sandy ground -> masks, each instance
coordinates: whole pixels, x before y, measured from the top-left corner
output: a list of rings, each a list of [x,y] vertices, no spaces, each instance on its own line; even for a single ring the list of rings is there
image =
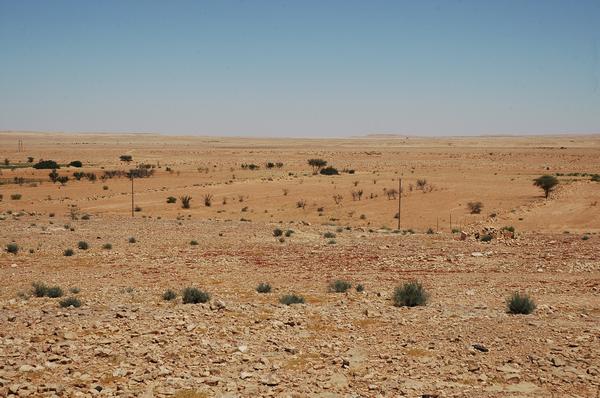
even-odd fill
[[[378,137],[332,140],[306,140],[169,137],[153,135],[74,135],[0,132],[0,162],[5,158],[18,167],[0,169],[0,244],[18,243],[19,254],[0,253],[0,396],[246,397],[261,396],[366,396],[600,397],[600,236],[600,184],[581,174],[600,173],[600,137],[508,137],[431,139]],[[72,176],[74,171],[95,172],[99,178],[106,170],[128,170],[140,163],[155,165],[153,177],[134,180],[135,217],[131,217],[131,181],[125,178],[71,181],[64,186],[48,181],[49,170],[35,170],[25,164],[28,156],[66,163],[81,159],[84,168],[61,167],[58,174]],[[391,298],[395,287],[414,279],[421,281],[431,296],[426,307],[394,307]],[[61,309],[58,298],[32,297],[32,282],[60,285],[68,297],[79,297],[82,307]],[[168,287],[178,292],[188,286],[201,287],[212,295],[207,304],[182,304],[180,297],[170,303],[160,298]],[[504,300],[514,291],[528,291],[538,304],[532,315],[508,315]],[[561,174],[559,188],[546,200],[531,179],[544,174]],[[340,170],[355,169],[337,176],[313,175],[306,161],[321,157]],[[383,189],[397,188],[399,177],[403,182],[401,230],[413,229],[415,234],[396,232],[398,200],[389,200]],[[328,283],[338,278],[365,285],[364,292],[329,293]],[[487,244],[474,237],[488,227],[498,230],[506,225],[516,228],[515,238],[499,234]],[[278,303],[280,296],[290,293],[302,295],[307,303],[287,306]],[[166,203],[166,197],[192,196],[191,209]],[[260,281],[272,284],[273,292],[259,295],[254,289]],[[482,201],[482,214],[469,214],[467,202]],[[295,231],[288,237],[273,237],[274,228]],[[118,160],[123,153],[134,156],[130,166]],[[255,171],[240,168],[245,162],[261,166]],[[281,168],[266,169],[268,161],[284,163]],[[363,190],[362,200],[353,200],[351,191]],[[211,207],[203,205],[205,194],[213,195]],[[427,180],[426,189],[417,189],[417,179]],[[78,241],[87,241],[89,250],[78,249]],[[17,153],[17,139],[24,141],[24,151]],[[27,179],[22,185],[13,184],[15,176]],[[66,248],[75,249],[72,257],[62,255]],[[451,229],[466,231],[465,241]],[[76,220],[69,215],[73,204],[77,208]]]

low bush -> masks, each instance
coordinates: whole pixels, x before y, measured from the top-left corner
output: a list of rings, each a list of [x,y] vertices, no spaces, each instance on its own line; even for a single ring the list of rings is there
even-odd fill
[[[34,282],[32,285],[33,289],[33,295],[36,297],[45,297],[48,291],[48,287],[43,283],[38,282]]]
[[[206,292],[203,291],[197,288],[191,287],[187,287],[189,288],[185,288],[182,294],[183,298],[183,304],[190,304],[205,303],[210,300],[210,295]]]
[[[191,240],[190,243],[190,245],[195,246],[199,244],[198,241],[194,240]]]
[[[275,228],[273,231],[273,236],[275,237],[279,237],[283,235],[283,230],[282,230],[279,228]]]
[[[22,195],[17,193],[18,194],[11,194],[10,196],[11,200],[20,200],[22,197]]]
[[[112,248],[112,244],[110,243],[107,243],[103,244],[102,248],[106,250],[111,250]]]
[[[64,249],[63,255],[66,256],[73,256],[74,254],[74,250],[70,248],[69,248],[65,250]]]
[[[413,282],[408,282],[401,286],[395,289],[393,297],[393,301],[395,306],[408,306],[406,307],[422,306],[426,304],[428,299],[428,295],[421,283],[416,281],[411,281]]]
[[[324,238],[331,239],[335,238],[336,236],[336,234],[332,232],[326,232],[323,234]]]
[[[191,196],[186,195],[180,197],[181,205],[182,208],[184,209],[188,209],[190,208],[190,204],[192,199]]]
[[[535,303],[530,296],[524,293],[514,292],[507,300],[507,309],[509,313],[514,314],[530,314],[534,311],[536,307]]]
[[[71,307],[71,306],[76,308],[81,306],[81,301],[78,299],[74,297],[69,297],[64,299],[59,302],[60,306],[61,307],[66,308]]]
[[[259,293],[270,293],[272,289],[271,285],[269,283],[263,282],[264,283],[260,283],[256,288],[256,291]]]
[[[364,290],[364,285],[362,284],[357,284],[356,287],[356,291],[359,292],[363,292]]]
[[[60,167],[57,162],[56,162],[52,160],[42,160],[32,166],[33,168],[38,169],[56,169],[60,168]]]
[[[63,290],[58,286],[48,287],[46,294],[47,297],[54,298],[62,297],[63,295]]]
[[[19,246],[15,243],[10,243],[6,245],[6,251],[9,253],[17,255],[15,254],[17,254],[19,250]]]
[[[162,298],[163,300],[167,301],[171,301],[177,298],[177,294],[174,290],[170,289],[168,289],[163,293]]]
[[[482,235],[480,238],[481,241],[484,242],[489,242],[494,238],[491,235],[487,234],[486,235]]]
[[[483,207],[483,206],[482,202],[476,201],[478,202],[469,202],[467,205],[468,208],[471,214],[480,214]]]
[[[176,197],[170,196],[168,197],[167,198],[167,203],[172,204],[172,203],[176,203],[177,199]]]
[[[329,167],[322,168],[320,171],[320,174],[325,175],[339,175],[339,173],[337,169],[331,166],[327,166]]]
[[[329,290],[330,292],[343,293],[349,290],[352,286],[350,282],[342,280],[336,280],[332,282],[331,282],[329,286]]]
[[[302,304],[305,303],[304,297],[293,294],[287,294],[289,295],[285,295],[280,298],[280,303],[286,305],[298,304]]]
[[[136,243],[136,239],[134,237],[130,237],[129,239],[128,237],[128,243],[132,244],[135,243]]]
[[[89,244],[87,242],[83,241],[79,241],[78,244],[78,248],[81,250],[88,250],[89,248]]]

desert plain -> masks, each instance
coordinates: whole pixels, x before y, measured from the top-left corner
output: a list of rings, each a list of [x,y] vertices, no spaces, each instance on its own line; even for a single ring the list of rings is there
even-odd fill
[[[600,136],[478,137],[433,138],[374,136],[339,139],[276,139],[168,136],[152,134],[81,134],[0,132],[0,396],[35,397],[600,397],[600,183],[591,176],[600,173]],[[418,280],[429,294],[426,306],[394,306],[394,288]],[[507,313],[506,299],[515,292],[527,292],[537,305],[530,315]],[[560,183],[547,199],[532,180],[545,174],[556,176]],[[181,291],[194,286],[210,294],[206,303],[183,304]],[[58,162],[57,175],[70,177],[63,183],[50,181],[50,170],[31,167],[42,159]],[[308,159],[322,159],[339,171],[339,175],[314,174]],[[36,297],[33,284],[61,287],[62,297]],[[345,280],[353,285],[344,293],[330,291],[331,282]],[[287,293],[304,297],[305,303],[286,305],[279,302]],[[125,174],[136,167],[151,171],[147,177],[130,179]],[[60,306],[64,298],[76,298],[81,306]],[[257,293],[259,283],[269,283],[271,292]],[[473,214],[468,203],[481,202],[481,211]],[[178,296],[173,300],[162,299],[169,288]],[[182,208],[181,198],[191,196],[189,208]],[[95,178],[75,178],[74,173],[95,174]],[[402,178],[400,212],[397,192]],[[67,166],[81,160],[82,167]]]

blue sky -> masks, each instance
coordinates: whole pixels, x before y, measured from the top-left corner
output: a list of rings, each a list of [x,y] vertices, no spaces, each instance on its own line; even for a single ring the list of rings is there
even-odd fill
[[[438,135],[526,134],[600,132],[600,1],[326,1],[126,1],[10,1],[0,0],[0,130],[155,132],[173,134],[334,137],[379,133]]]

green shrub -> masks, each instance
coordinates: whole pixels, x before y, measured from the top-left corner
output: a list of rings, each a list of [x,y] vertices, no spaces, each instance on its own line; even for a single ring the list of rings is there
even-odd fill
[[[587,235],[583,235],[582,237],[582,241],[583,240],[585,241],[590,239],[590,236],[586,234]]]
[[[331,239],[335,238],[336,236],[336,234],[332,232],[326,232],[323,234],[324,238]]]
[[[106,250],[111,250],[112,248],[112,244],[110,243],[107,243],[103,244],[102,248]]]
[[[194,246],[199,244],[198,241],[194,240],[191,240],[190,243],[190,245]]]
[[[293,230],[289,229],[285,232],[285,237],[290,237],[294,232]]]
[[[339,175],[339,173],[337,169],[331,166],[329,166],[320,170],[320,174],[323,175]]]
[[[162,296],[162,299],[166,301],[170,301],[176,299],[177,295],[175,291],[171,289],[169,289],[165,291]]]
[[[460,229],[454,228],[452,230],[453,235],[455,233],[459,233],[461,232]]]
[[[170,196],[168,197],[167,198],[167,203],[171,204],[176,203],[177,199],[176,197]]]
[[[74,294],[78,294],[81,291],[79,287],[73,287],[69,289],[70,292]]]
[[[476,201],[478,202],[469,202],[467,205],[468,208],[471,214],[480,214],[483,207],[483,206],[482,202]]]
[[[413,282],[408,282],[401,286],[395,289],[393,297],[393,301],[395,306],[409,306],[407,307],[421,306],[425,305],[428,299],[428,295],[421,283],[415,281],[411,281]]]
[[[78,248],[81,250],[88,250],[89,248],[89,244],[87,242],[83,241],[79,241],[78,244]]]
[[[593,174],[591,177],[591,181],[596,182],[600,182],[600,174]]]
[[[33,168],[38,169],[56,169],[60,168],[60,167],[57,162],[56,162],[52,160],[42,160],[32,166]]]
[[[128,244],[129,243],[131,244],[136,243],[136,239],[134,237],[130,237],[128,240]]]
[[[331,282],[329,286],[329,290],[332,292],[341,293],[343,293],[350,289],[352,286],[350,282],[342,280],[336,280],[332,282]]]
[[[301,304],[305,303],[304,297],[293,294],[288,294],[290,295],[285,295],[280,298],[280,303],[283,304],[288,305],[297,304]]]
[[[201,290],[197,288],[191,287],[187,287],[189,288],[185,288],[182,294],[183,298],[183,304],[189,304],[206,303],[210,299],[210,295],[208,293]]]
[[[256,288],[256,291],[259,293],[270,293],[272,289],[271,285],[269,283],[263,282],[264,283],[260,283]]]
[[[10,200],[20,200],[22,197],[22,195],[18,193],[16,194],[11,194],[10,198],[12,199]]]
[[[65,250],[64,249],[63,255],[66,256],[73,256],[74,254],[74,250],[70,248],[69,248]]]
[[[273,236],[275,237],[279,237],[283,235],[283,230],[282,230],[279,228],[275,228],[273,231]]]
[[[54,298],[62,297],[63,295],[63,290],[58,286],[54,286],[48,288],[46,293],[47,297]]]
[[[19,246],[15,243],[10,243],[6,245],[6,250],[8,253],[17,254],[19,250]]]
[[[362,284],[357,284],[356,287],[356,291],[359,292],[363,292],[364,290],[364,285]]]
[[[74,297],[69,297],[64,299],[59,302],[60,306],[60,307],[67,308],[72,306],[77,308],[81,306],[81,301],[78,299]]]
[[[494,238],[491,235],[487,234],[486,235],[482,235],[480,238],[481,241],[484,242],[489,242]]]
[[[514,226],[505,226],[501,229],[504,230],[514,233],[515,231],[515,230]]]
[[[81,168],[82,166],[82,162],[77,160],[75,161],[73,161],[69,163],[69,166],[72,167]]]
[[[435,232],[432,228],[428,228],[426,232],[428,234],[434,234]]]
[[[525,293],[514,292],[507,300],[507,309],[509,313],[514,314],[531,314],[535,310],[536,306],[533,300]]]
[[[192,199],[191,196],[186,195],[180,197],[181,205],[182,208],[184,209],[188,209],[190,208],[190,204]]]
[[[35,282],[32,284],[33,288],[33,295],[36,297],[42,297],[46,296],[48,291],[48,287],[43,283],[39,282]]]

